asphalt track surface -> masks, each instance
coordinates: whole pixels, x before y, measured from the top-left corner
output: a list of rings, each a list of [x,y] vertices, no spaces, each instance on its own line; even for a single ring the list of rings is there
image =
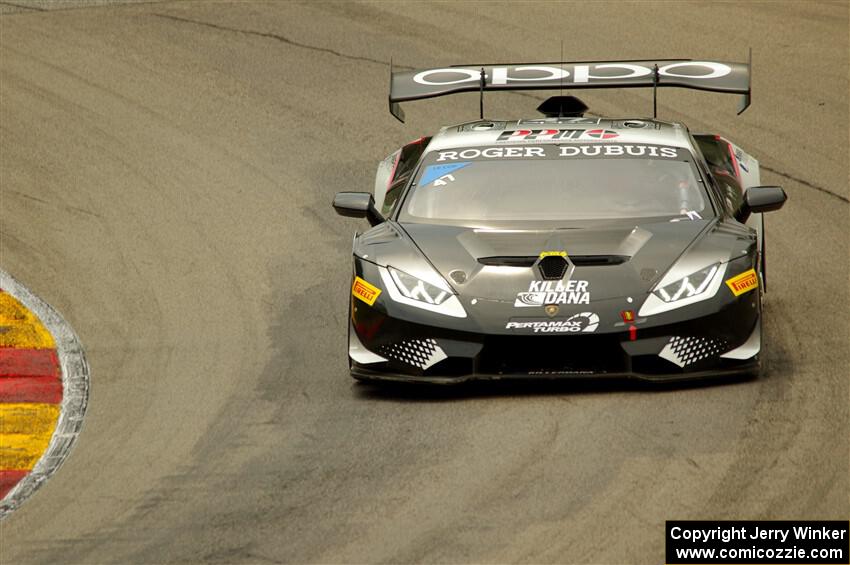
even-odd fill
[[[0,2],[0,154],[2,266],[61,312],[77,331],[91,364],[91,401],[82,434],[64,467],[0,527],[2,563],[77,562],[661,562],[664,519],[847,519],[848,507],[848,4],[534,4],[141,3],[127,6],[40,3]],[[567,60],[697,56],[740,61],[754,47],[754,106],[737,118],[733,96],[661,91],[659,116],[684,120],[693,130],[722,132],[762,160],[764,184],[783,184],[791,200],[768,223],[769,290],[766,308],[767,375],[760,380],[663,389],[625,384],[481,385],[448,391],[411,388],[376,389],[355,383],[347,376],[345,340],[352,232],[365,224],[334,216],[329,202],[338,190],[371,190],[376,162],[400,144],[476,115],[476,95],[407,104],[408,125],[398,124],[385,109],[389,59],[402,66],[558,59],[562,37]],[[643,116],[652,108],[649,91],[583,93],[594,113]],[[538,98],[494,93],[485,99],[488,117],[533,115]]]

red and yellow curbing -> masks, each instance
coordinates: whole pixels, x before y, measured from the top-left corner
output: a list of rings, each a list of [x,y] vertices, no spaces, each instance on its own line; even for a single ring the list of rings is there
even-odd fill
[[[53,336],[38,317],[8,292],[0,289],[0,499],[4,498],[33,468],[47,449],[59,419],[63,391],[60,365]]]
[[[0,268],[0,520],[8,516],[39,488],[65,461],[81,430],[88,402],[89,370],[83,349],[76,335],[59,313],[6,272]]]

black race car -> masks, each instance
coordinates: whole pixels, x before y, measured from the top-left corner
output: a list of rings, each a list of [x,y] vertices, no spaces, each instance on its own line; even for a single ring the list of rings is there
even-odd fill
[[[340,192],[332,205],[343,216],[365,217],[373,227],[354,238],[348,350],[351,373],[357,379],[456,383],[471,379],[526,377],[608,376],[668,380],[737,373],[757,374],[760,369],[762,296],[765,278],[763,212],[780,208],[787,198],[781,187],[759,186],[759,162],[719,135],[692,135],[684,125],[648,118],[600,118],[586,115],[586,106],[573,96],[555,96],[539,106],[542,117],[517,120],[483,119],[483,91],[529,89],[674,86],[743,94],[742,112],[749,103],[749,64],[683,60],[464,66],[391,73],[390,110],[403,120],[399,102],[471,90],[481,91],[481,119],[441,129],[437,135],[416,140],[393,153],[379,166],[374,193]]]

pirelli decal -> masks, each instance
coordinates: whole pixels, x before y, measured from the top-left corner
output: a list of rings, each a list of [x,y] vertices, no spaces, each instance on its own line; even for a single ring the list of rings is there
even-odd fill
[[[735,296],[739,296],[758,287],[758,277],[754,269],[751,269],[725,281],[727,285]]]
[[[355,277],[352,289],[352,295],[369,305],[372,306],[382,291],[378,288],[372,285],[360,277]]]

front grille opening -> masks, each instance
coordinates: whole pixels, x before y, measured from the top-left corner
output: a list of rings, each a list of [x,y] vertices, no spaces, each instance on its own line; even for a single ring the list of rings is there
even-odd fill
[[[596,266],[619,265],[627,262],[630,258],[629,256],[619,255],[592,255],[572,256],[571,254],[570,258],[574,265],[579,266]]]
[[[543,257],[538,264],[541,275],[544,280],[562,280],[566,273],[568,268],[568,262],[564,257],[557,255],[548,255],[550,256]]]
[[[575,266],[611,266],[623,264],[629,260],[630,256],[620,255],[570,255],[570,259]],[[478,262],[483,265],[488,266],[532,267],[538,257],[534,256],[492,256],[478,258]]]
[[[513,267],[532,267],[537,258],[536,256],[492,256],[490,257],[481,257],[477,259],[479,263],[486,266]]]
[[[677,366],[671,362],[661,358],[656,355],[640,355],[632,358],[632,369],[636,374],[653,375],[675,374],[683,372],[682,368]]]
[[[423,372],[424,376],[458,377],[470,375],[474,373],[474,362],[473,358],[455,357],[450,357],[436,364]]]
[[[620,345],[618,335],[594,335],[536,336],[487,336],[479,358],[478,372],[484,374],[498,374],[502,375],[521,374],[583,374],[622,373],[628,370],[627,356]]]

